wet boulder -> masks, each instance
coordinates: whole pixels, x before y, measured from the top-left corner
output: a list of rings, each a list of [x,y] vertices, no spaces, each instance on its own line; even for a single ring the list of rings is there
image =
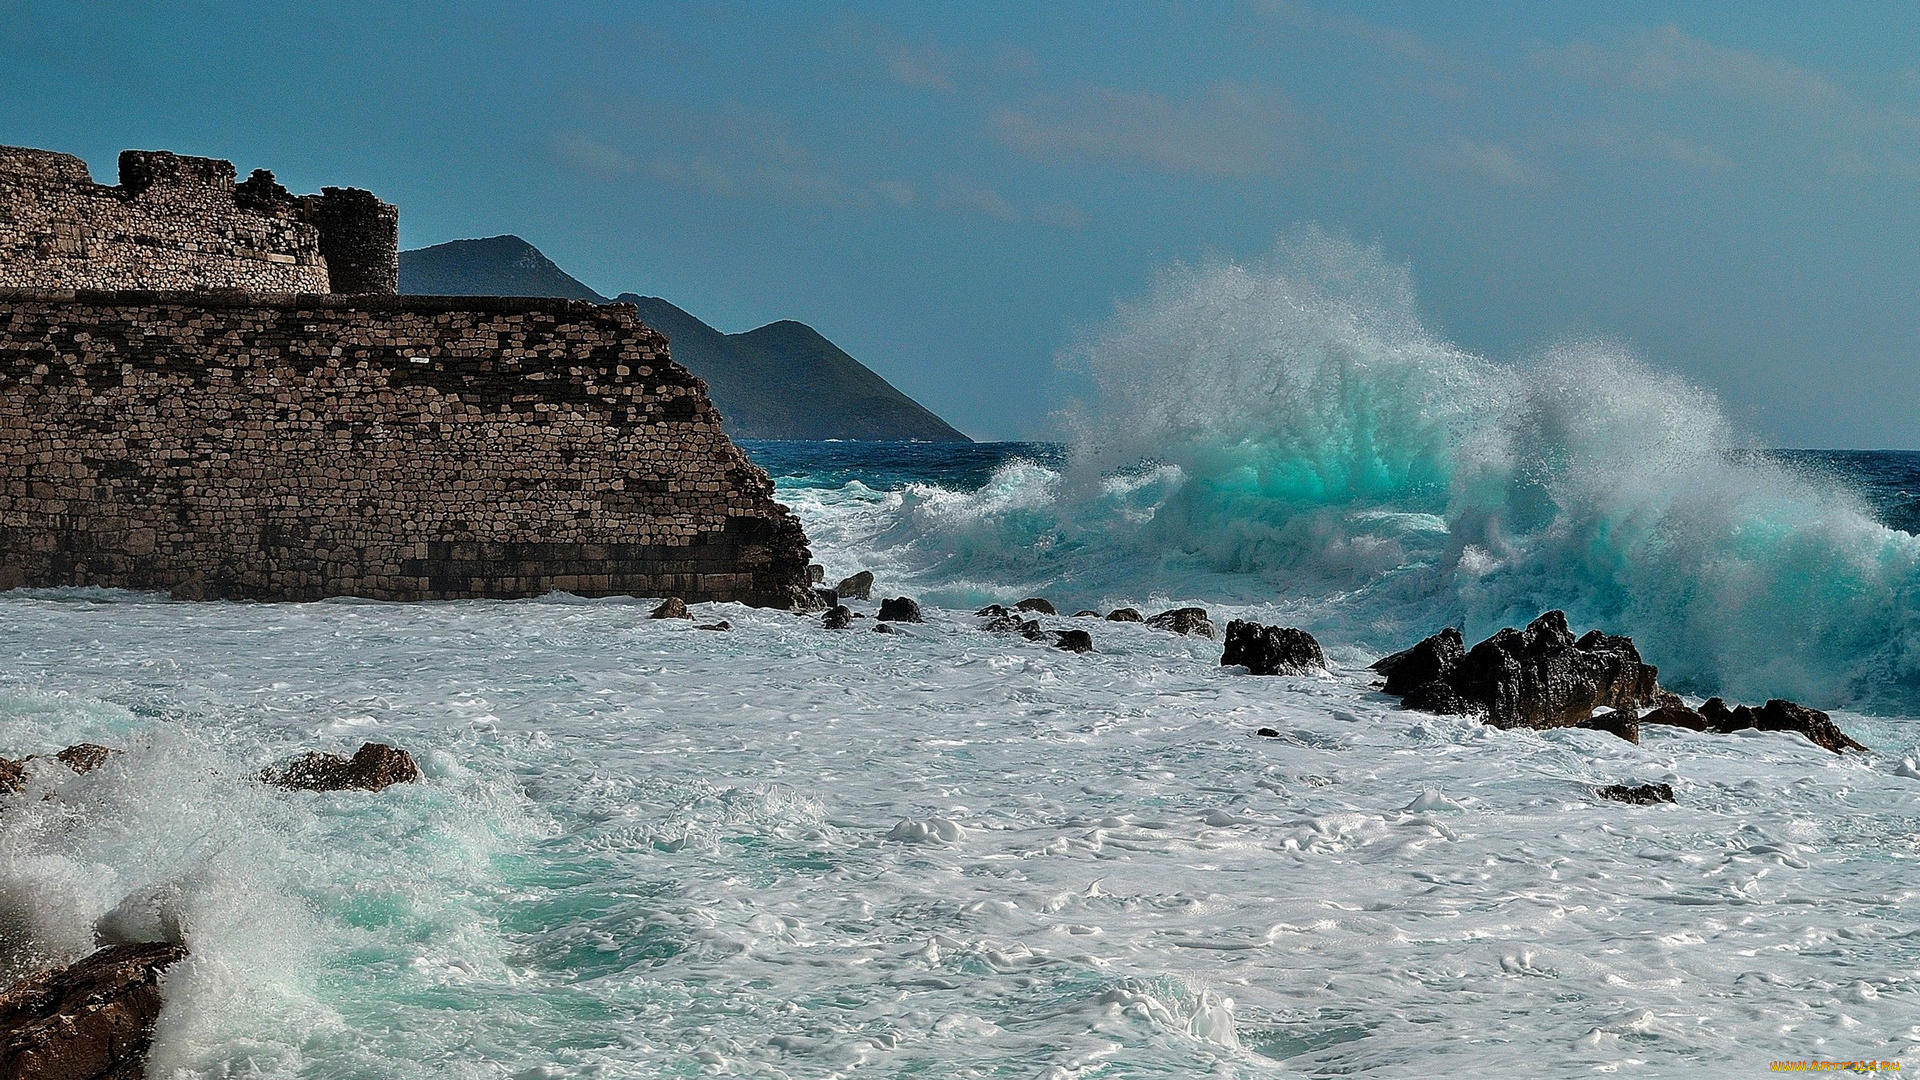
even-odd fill
[[[1090,633],[1081,629],[1053,631],[1055,648],[1074,653],[1087,653],[1093,651],[1093,645]]]
[[[1077,618],[1085,617],[1100,618],[1101,614],[1098,610],[1084,609],[1074,612],[1072,617]]]
[[[136,1080],[143,1075],[162,998],[157,982],[160,972],[186,955],[185,946],[172,943],[119,944],[100,950],[71,966],[22,978],[0,995],[0,1080]]]
[[[691,619],[691,615],[684,601],[678,597],[669,597],[651,611],[650,617],[654,619]]]
[[[885,622],[877,622],[872,628],[872,632],[883,634],[893,634],[898,633],[892,624]]]
[[[832,630],[848,628],[852,622],[853,614],[850,608],[844,605],[835,605],[827,610],[822,616],[821,626],[825,629]]]
[[[1505,628],[1463,653],[1459,631],[1449,628],[1372,666],[1385,677],[1385,691],[1402,696],[1402,706],[1440,713],[1482,715],[1496,727],[1548,728],[1580,725],[1591,719],[1595,709],[1604,706],[1636,715],[1639,708],[1668,700],[1657,684],[1657,669],[1641,660],[1630,638],[1593,631],[1576,639],[1568,627],[1563,611],[1546,612],[1522,630]]]
[[[896,622],[919,623],[923,621],[919,605],[914,599],[907,597],[883,599],[877,616],[879,620]]]
[[[1602,787],[1596,791],[1601,798],[1633,805],[1652,805],[1660,803],[1675,803],[1675,798],[1671,786],[1663,783],[1650,783],[1631,787],[1619,784]]]
[[[55,759],[77,775],[89,772],[103,764],[112,756],[120,751],[90,743],[83,743],[70,746],[54,755]],[[27,762],[34,760],[41,755],[31,755],[24,759],[16,761],[0,758],[0,794],[19,792],[24,785]]]
[[[1641,719],[1635,717],[1630,711],[1614,710],[1596,714],[1585,721],[1573,726],[1585,729],[1602,731],[1616,736],[1637,745],[1640,740],[1639,731]]]
[[[1056,609],[1048,600],[1038,597],[1030,597],[1020,601],[1014,606],[1014,610],[1048,615],[1058,615]]]
[[[1797,732],[1815,744],[1837,754],[1849,749],[1863,751],[1868,749],[1844,733],[1825,712],[1781,699],[1771,699],[1758,708],[1744,705],[1730,708],[1722,698],[1709,698],[1697,711],[1674,701],[1640,717],[1641,725],[1674,726],[1700,732],[1725,733],[1748,730]]]
[[[978,610],[974,614],[980,617],[993,618],[1002,617],[1010,614],[1009,609],[1002,605],[995,603],[986,606]]]
[[[1020,634],[1028,640],[1037,641],[1043,640],[1047,634],[1038,619],[1020,622],[1017,629]]]
[[[1145,620],[1147,625],[1153,628],[1178,634],[1214,638],[1214,630],[1208,612],[1201,607],[1185,607],[1166,611]]]
[[[824,608],[830,608],[840,603],[840,597],[836,590],[824,588],[815,588],[813,592],[815,597]]]
[[[869,571],[862,570],[840,581],[833,589],[838,598],[869,600],[875,576]]]
[[[729,621],[723,619],[713,623],[696,625],[695,629],[705,631],[714,631],[725,632],[731,630],[731,625]]]
[[[1006,612],[989,618],[984,627],[987,631],[997,633],[1009,633],[1019,631],[1023,625],[1023,620],[1016,616]]]
[[[1126,623],[1138,623],[1144,621],[1140,611],[1130,607],[1124,607],[1109,613],[1106,617],[1107,621]]]
[[[279,769],[268,769],[261,777],[265,782],[281,787],[300,790],[325,791],[352,789],[378,791],[394,784],[416,781],[420,775],[417,765],[406,751],[384,744],[367,742],[348,760],[332,753],[311,752]]]
[[[1252,675],[1303,675],[1325,672],[1327,665],[1323,650],[1311,634],[1295,628],[1264,625],[1246,620],[1231,620],[1227,626],[1223,656],[1220,662],[1222,666],[1245,666]]]

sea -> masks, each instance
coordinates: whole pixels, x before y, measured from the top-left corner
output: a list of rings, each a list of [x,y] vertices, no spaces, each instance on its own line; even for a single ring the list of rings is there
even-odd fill
[[[36,759],[24,791],[0,801],[0,980],[86,955],[102,932],[183,938],[191,955],[165,972],[151,1078],[999,1077],[1754,1076],[1781,1062],[1920,1062],[1920,452],[1777,450],[1743,434],[1712,395],[1610,341],[1571,341],[1510,362],[1468,354],[1422,324],[1408,272],[1370,249],[1310,236],[1266,263],[1177,266],[1062,357],[1080,391],[1047,443],[746,443],[805,526],[828,582],[869,569],[876,587],[849,631],[824,631],[816,615],[697,603],[694,622],[649,619],[656,597],[393,603],[181,603],[153,594],[67,589],[0,593],[0,750],[15,758],[88,741],[124,750],[85,776]],[[1787,697],[1828,712],[1871,752],[1834,755],[1791,733],[1521,731],[1404,710],[1377,690],[1368,663],[1449,624],[1475,639],[1557,607],[1575,626],[1626,634],[1688,700]],[[1330,658],[1324,675],[1259,678],[1221,664],[1220,642],[1074,612],[1187,607],[1311,631]],[[425,776],[382,792],[288,793],[257,782],[261,770],[312,749],[348,753],[368,739],[409,749]],[[977,608],[1037,595],[1093,638],[1087,655],[984,629]],[[1625,806],[1596,796],[1605,784],[1671,784],[1673,805]],[[872,633],[879,599],[914,596],[925,621]]]

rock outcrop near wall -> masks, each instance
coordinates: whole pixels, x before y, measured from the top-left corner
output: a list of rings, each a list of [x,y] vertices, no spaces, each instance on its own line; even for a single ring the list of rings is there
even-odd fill
[[[94,183],[84,162],[69,155],[27,148],[0,147],[0,288],[216,290],[267,292],[395,293],[398,280],[398,210],[360,189],[326,187],[320,195],[294,196],[262,170],[238,185],[231,162],[155,151],[125,151],[119,157],[120,184],[110,187]]]
[[[544,299],[0,291],[0,587],[85,585],[174,590],[176,595],[287,600],[349,595],[398,600],[530,596],[558,589],[585,595],[666,595],[784,607],[809,605],[808,549],[797,518],[774,501],[771,481],[725,438],[702,383],[669,358],[665,339],[640,323],[631,307]]]

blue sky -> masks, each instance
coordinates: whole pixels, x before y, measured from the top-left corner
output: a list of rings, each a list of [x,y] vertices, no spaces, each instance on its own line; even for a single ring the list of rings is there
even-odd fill
[[[450,3],[446,4],[0,2],[0,142],[72,151],[108,183],[120,148],[168,148],[270,169],[297,191],[350,183],[400,204],[405,245],[516,232],[601,292],[657,293],[730,332],[784,317],[804,320],[977,438],[1040,436],[1071,385],[1053,358],[1173,260],[1259,257],[1295,224],[1314,222],[1410,263],[1429,326],[1470,351],[1518,362],[1560,338],[1606,336],[1718,393],[1761,443],[1920,448],[1920,5],[1329,4],[1297,2],[967,4]]]

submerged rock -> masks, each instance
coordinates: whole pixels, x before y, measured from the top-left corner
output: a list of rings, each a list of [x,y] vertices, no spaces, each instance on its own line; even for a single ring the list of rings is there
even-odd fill
[[[1199,607],[1186,607],[1166,611],[1145,620],[1149,627],[1179,634],[1205,637],[1210,639],[1214,638],[1214,630],[1207,610]]]
[[[1031,597],[1020,601],[1015,605],[1014,610],[1049,615],[1057,615],[1056,609],[1048,600],[1038,597]]]
[[[1144,622],[1143,617],[1139,611],[1130,607],[1123,607],[1110,613],[1104,618],[1108,621],[1127,623],[1135,623]]]
[[[1018,631],[1023,627],[1023,622],[1019,617],[1003,611],[1003,613],[990,617],[984,627],[987,631],[997,633],[1009,633]]]
[[[829,630],[844,629],[850,626],[853,616],[851,609],[844,605],[835,605],[827,610],[822,616],[822,627]]]
[[[826,608],[830,608],[840,603],[840,597],[836,589],[816,588],[812,591],[820,604]]]
[[[720,620],[713,623],[696,625],[695,629],[706,631],[731,631],[731,625],[729,621],[725,620]]]
[[[1045,633],[1039,620],[1027,620],[1019,623],[1018,630],[1026,639],[1036,641],[1041,640],[1045,637]]]
[[[1552,728],[1585,724],[1600,705],[1636,716],[1638,708],[1664,701],[1669,697],[1657,684],[1657,668],[1642,662],[1630,638],[1594,631],[1575,640],[1561,611],[1544,612],[1523,630],[1505,628],[1463,653],[1460,632],[1450,627],[1403,651],[1376,662],[1372,668],[1385,676],[1385,691],[1402,697],[1403,707],[1448,714],[1480,714],[1496,727]]]
[[[678,597],[669,597],[656,607],[651,613],[650,617],[654,619],[691,619],[691,615],[684,601]]]
[[[1635,744],[1639,743],[1639,728],[1642,721],[1627,711],[1615,710],[1610,712],[1597,714],[1589,719],[1574,726],[1581,728],[1606,732]]]
[[[907,597],[883,599],[877,618],[884,621],[918,623],[923,622],[919,605],[914,599]]]
[[[22,978],[0,995],[0,1078],[7,1080],[136,1080],[143,1076],[154,1025],[163,1001],[157,983],[159,972],[186,956],[185,946],[169,943],[115,945],[100,950],[71,966]]]
[[[1269,626],[1243,620],[1231,620],[1226,629],[1225,648],[1220,662],[1222,666],[1245,666],[1252,675],[1303,675],[1326,671],[1327,664],[1323,651],[1311,634],[1297,628]]]
[[[1274,728],[1268,727],[1261,727],[1256,730],[1254,734],[1258,737],[1276,739],[1280,737],[1280,732]]]
[[[1672,787],[1663,783],[1649,783],[1633,787],[1618,784],[1599,788],[1596,794],[1605,799],[1635,805],[1651,805],[1661,803],[1675,803]]]
[[[120,752],[97,744],[82,743],[70,746],[54,755],[57,759],[77,774],[85,774],[105,763],[111,755]]]
[[[109,757],[121,751],[90,743],[83,743],[70,746],[54,755],[55,759],[77,775],[87,773],[105,763]],[[31,755],[19,761],[0,758],[0,794],[17,793],[24,785],[26,764],[41,755]],[[0,1074],[0,1080],[4,1080],[4,1074]]]
[[[292,789],[322,791],[353,789],[378,791],[397,783],[414,782],[420,775],[417,765],[406,751],[384,744],[367,742],[348,760],[332,753],[311,752],[277,770],[269,769],[260,777],[269,784]]]
[[[975,612],[975,616],[992,618],[1005,616],[1010,614],[1009,609],[1002,605],[996,603],[990,604]]]
[[[851,598],[869,601],[874,578],[872,572],[862,570],[840,581],[833,590],[840,599]]]
[[[1075,653],[1086,653],[1094,650],[1090,633],[1084,630],[1074,630],[1053,631],[1055,639],[1053,647]]]
[[[894,626],[886,622],[877,622],[872,628],[872,632],[884,634],[894,634],[897,632]]]
[[[1072,617],[1077,618],[1086,617],[1101,618],[1101,613],[1095,610],[1089,609],[1084,609],[1075,612]]]
[[[1781,699],[1771,699],[1758,708],[1746,706],[1729,707],[1720,697],[1709,698],[1697,711],[1677,702],[1668,703],[1639,717],[1640,725],[1674,726],[1700,732],[1723,733],[1747,730],[1798,732],[1815,744],[1836,754],[1848,749],[1863,751],[1869,749],[1845,734],[1825,712]]]

